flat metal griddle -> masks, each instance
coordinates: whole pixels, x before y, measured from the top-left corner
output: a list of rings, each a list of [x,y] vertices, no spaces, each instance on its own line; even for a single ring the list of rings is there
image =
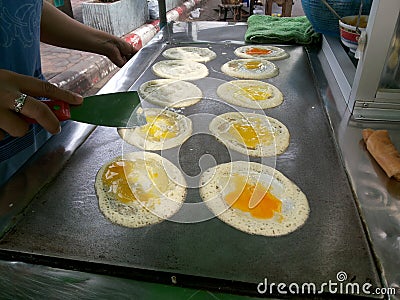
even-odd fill
[[[283,105],[264,111],[267,115],[275,118],[287,125],[291,135],[290,144],[286,152],[276,158],[276,168],[297,184],[307,196],[311,210],[310,216],[305,225],[291,234],[281,237],[265,237],[246,234],[231,227],[216,218],[193,224],[185,224],[168,221],[138,229],[125,228],[111,223],[100,212],[94,188],[94,180],[97,172],[104,163],[128,151],[138,150],[125,144],[113,128],[98,127],[75,153],[62,171],[32,202],[21,221],[0,240],[0,254],[3,258],[16,259],[61,267],[169,283],[174,275],[179,285],[218,289],[238,293],[257,295],[256,285],[267,278],[269,283],[302,283],[311,282],[317,285],[336,280],[336,275],[340,270],[347,273],[349,282],[370,283],[377,288],[381,286],[379,277],[347,178],[335,145],[327,118],[313,82],[312,74],[304,48],[299,46],[282,46],[289,52],[290,58],[275,63],[281,70],[278,76],[267,81],[277,86],[284,94]],[[201,113],[220,114],[234,109],[216,100],[216,89],[223,81],[234,80],[219,71],[222,64],[236,58],[232,52],[239,44],[210,42],[206,45],[218,54],[217,59],[207,63],[210,73],[209,78],[194,81],[204,92],[205,98],[198,104],[180,111],[189,117]],[[191,176],[198,176],[200,171],[199,160],[204,154],[212,155],[217,163],[230,161],[229,151],[202,129],[179,149],[168,153],[168,158],[176,154],[176,163],[180,162],[180,168]],[[132,80],[131,90],[137,89],[144,81],[157,78],[151,72],[150,65],[138,79]],[[201,202],[198,189],[189,189],[187,197],[187,202]],[[161,50],[178,45],[158,42],[159,50],[153,62],[161,60]],[[235,153],[235,160],[248,158]],[[126,75],[118,75],[122,80],[129,81]],[[224,32],[234,29],[224,28]]]

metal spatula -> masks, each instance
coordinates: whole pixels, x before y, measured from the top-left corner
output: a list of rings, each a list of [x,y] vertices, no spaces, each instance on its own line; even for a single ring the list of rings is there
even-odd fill
[[[54,113],[60,121],[63,121],[71,119],[79,122],[111,127],[134,127],[146,124],[146,119],[141,110],[137,109],[141,107],[140,103],[140,99],[136,91],[130,91],[126,92],[122,92],[97,95],[86,97],[81,105],[74,106],[62,101],[54,100],[43,101]],[[29,123],[36,123],[36,120],[28,119]]]

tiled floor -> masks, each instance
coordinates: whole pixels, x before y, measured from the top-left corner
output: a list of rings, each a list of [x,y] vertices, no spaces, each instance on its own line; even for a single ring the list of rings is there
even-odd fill
[[[44,74],[47,80],[49,80],[58,74],[62,73],[70,69],[78,63],[84,61],[89,58],[98,55],[90,53],[74,50],[70,50],[58,47],[52,46],[42,43],[41,46],[42,68]],[[70,0],[73,12],[74,19],[80,22],[83,22],[82,14],[82,10],[81,3],[88,0]]]

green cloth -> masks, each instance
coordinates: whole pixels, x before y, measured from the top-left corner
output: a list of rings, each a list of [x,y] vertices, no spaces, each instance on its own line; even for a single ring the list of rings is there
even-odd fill
[[[319,33],[316,33],[306,16],[292,17],[278,17],[266,15],[253,15],[248,18],[248,28],[245,35],[245,41],[251,43],[287,43],[310,44],[319,42],[321,38]]]

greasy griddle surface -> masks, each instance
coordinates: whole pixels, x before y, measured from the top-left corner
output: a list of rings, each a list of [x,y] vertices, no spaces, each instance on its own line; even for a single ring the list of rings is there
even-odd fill
[[[311,282],[318,284],[336,279],[337,272],[344,271],[357,282],[370,282],[375,286],[381,286],[346,175],[337,152],[326,115],[316,92],[306,54],[302,47],[286,46],[291,58],[275,62],[280,69],[280,75],[266,81],[276,85],[284,94],[284,103],[276,108],[265,110],[266,114],[285,123],[291,134],[290,144],[286,152],[276,158],[276,168],[298,185],[308,198],[311,210],[310,216],[303,227],[288,235],[281,237],[267,237],[250,235],[237,230],[214,218],[194,224],[184,224],[167,221],[140,229],[131,229],[112,224],[100,213],[94,187],[94,180],[97,172],[104,163],[125,152],[136,150],[122,142],[115,129],[98,127],[85,143],[76,152],[60,175],[40,193],[29,208],[21,222],[3,238],[0,245],[1,249],[24,253],[42,255],[50,264],[53,258],[63,258],[85,262],[85,269],[90,271],[90,263],[101,263],[107,271],[107,265],[122,266],[125,273],[140,274],[140,269],[154,271],[154,278],[161,278],[164,273],[176,274],[179,282],[179,274],[199,276],[198,286],[208,287],[207,280],[225,279],[233,292],[240,286],[233,282],[257,284],[267,278],[269,282]],[[233,79],[219,72],[221,64],[236,58],[232,52],[238,45],[226,44],[209,44],[218,55],[217,59],[207,63],[210,73],[210,78],[194,81],[204,92],[206,99],[193,106],[180,111],[188,116],[206,113],[214,115],[237,109],[217,101],[215,91],[220,83]],[[193,177],[198,176],[201,169],[198,162],[204,154],[212,155],[217,163],[230,161],[229,151],[207,133],[207,124],[194,123],[202,128],[194,130],[196,134],[179,149],[167,151],[169,157],[174,156],[184,172]],[[149,68],[133,85],[131,89],[137,89],[140,84],[155,77]],[[201,202],[198,189],[189,189],[187,197],[188,202]],[[234,153],[234,159],[248,159],[240,154]],[[199,214],[209,215],[208,211],[199,209]],[[99,265],[93,264],[94,273]],[[257,292],[240,290],[245,293]],[[155,61],[163,59],[160,55]]]

